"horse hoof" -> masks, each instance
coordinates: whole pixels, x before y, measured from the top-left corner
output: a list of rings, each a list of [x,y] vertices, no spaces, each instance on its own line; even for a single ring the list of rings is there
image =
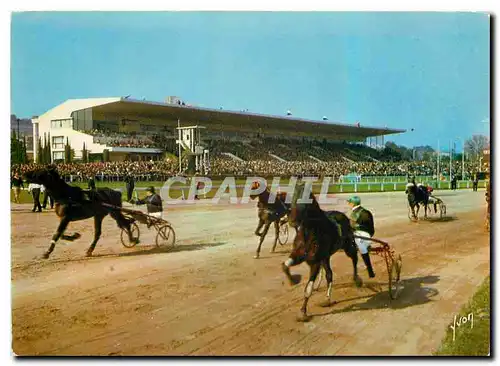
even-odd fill
[[[301,313],[297,318],[296,320],[299,322],[309,322],[312,318],[312,317],[304,313]]]
[[[299,274],[295,274],[290,276],[290,285],[295,286],[293,285],[298,285],[301,281],[301,275]]]
[[[362,279],[359,276],[355,278],[354,281],[356,285],[358,288],[361,287],[362,287],[363,283]]]
[[[335,304],[337,302],[335,301],[325,300],[327,301],[322,302],[318,304],[321,307],[329,307]]]
[[[86,253],[86,257],[92,257],[92,251],[87,251]]]
[[[45,253],[42,255],[42,259],[48,259],[50,255],[49,253]]]
[[[259,257],[259,254],[256,254],[254,257],[254,259],[259,259],[260,255]]]

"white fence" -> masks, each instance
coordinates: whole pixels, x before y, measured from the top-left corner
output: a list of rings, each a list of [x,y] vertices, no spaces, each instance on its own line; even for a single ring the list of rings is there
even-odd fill
[[[344,183],[333,183],[329,185],[329,193],[345,193],[368,192],[400,191],[405,191],[407,182],[402,182],[366,182]],[[447,190],[451,189],[451,182],[447,181],[442,181],[437,183],[435,182],[431,182],[431,186],[436,190]],[[457,181],[457,189],[473,189],[473,182],[469,181]],[[191,186],[187,185],[185,186],[174,186],[170,188],[174,191],[179,190],[183,191],[186,197]],[[478,181],[478,188],[485,188],[487,184],[485,180]],[[317,183],[313,185],[314,192],[321,190],[321,183]],[[214,185],[211,190],[215,192],[221,185]],[[136,187],[135,190],[140,191],[146,190],[146,187]],[[244,188],[244,184],[240,184],[235,186],[238,188]],[[117,188],[116,190],[125,191],[125,187],[121,188]],[[158,192],[163,187],[155,187]]]

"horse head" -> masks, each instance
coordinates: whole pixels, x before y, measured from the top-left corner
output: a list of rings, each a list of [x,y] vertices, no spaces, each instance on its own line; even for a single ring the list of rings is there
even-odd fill
[[[412,182],[410,182],[406,184],[405,194],[410,194],[408,193],[415,194],[417,188],[415,184]]]
[[[318,203],[313,193],[311,191],[309,194],[309,198],[313,202],[302,202],[298,200],[303,197],[305,188],[305,184],[301,183],[296,186],[293,194],[291,202],[291,207],[290,211],[289,220],[290,225],[294,227],[298,227],[302,225],[305,221],[316,213],[320,208]]]
[[[48,168],[29,171],[24,174],[24,178],[29,182],[43,185],[49,190],[54,191],[52,190],[57,189],[58,186],[62,181],[55,167],[48,167]]]
[[[259,200],[267,203],[267,202],[269,195],[269,191],[267,187],[263,190],[263,191],[257,194],[258,193],[252,193],[250,194],[250,198],[253,200],[259,197]],[[257,190],[261,187],[261,183],[258,181],[254,181],[251,186],[251,190],[255,192]]]

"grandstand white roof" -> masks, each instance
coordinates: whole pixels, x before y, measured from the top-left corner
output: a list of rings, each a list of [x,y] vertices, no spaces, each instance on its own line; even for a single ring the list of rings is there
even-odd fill
[[[112,97],[108,98],[70,99],[50,110],[40,117],[54,119],[63,119],[71,117],[72,112],[84,109],[97,107],[102,110],[126,114],[131,113],[146,116],[153,116],[172,121],[195,121],[199,125],[221,129],[227,128],[250,132],[275,130],[285,135],[298,133],[304,135],[320,137],[357,140],[361,141],[368,137],[386,135],[405,132],[407,131],[402,129],[390,129],[386,127],[359,127],[355,124],[335,123],[330,121],[305,119],[289,116],[277,116],[246,112],[241,112],[166,103],[132,99],[121,97]]]
[[[75,111],[84,109],[103,105],[111,103],[119,102],[122,98],[118,97],[111,97],[109,98],[98,98],[76,99],[69,99],[53,108],[48,111],[39,117],[47,118],[48,117],[53,120],[58,119],[62,119],[71,118],[71,114]]]

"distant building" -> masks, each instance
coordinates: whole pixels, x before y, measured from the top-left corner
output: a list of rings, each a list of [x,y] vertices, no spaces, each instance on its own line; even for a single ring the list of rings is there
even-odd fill
[[[168,104],[175,104],[180,105],[182,102],[180,98],[176,96],[168,96],[165,101]]]

